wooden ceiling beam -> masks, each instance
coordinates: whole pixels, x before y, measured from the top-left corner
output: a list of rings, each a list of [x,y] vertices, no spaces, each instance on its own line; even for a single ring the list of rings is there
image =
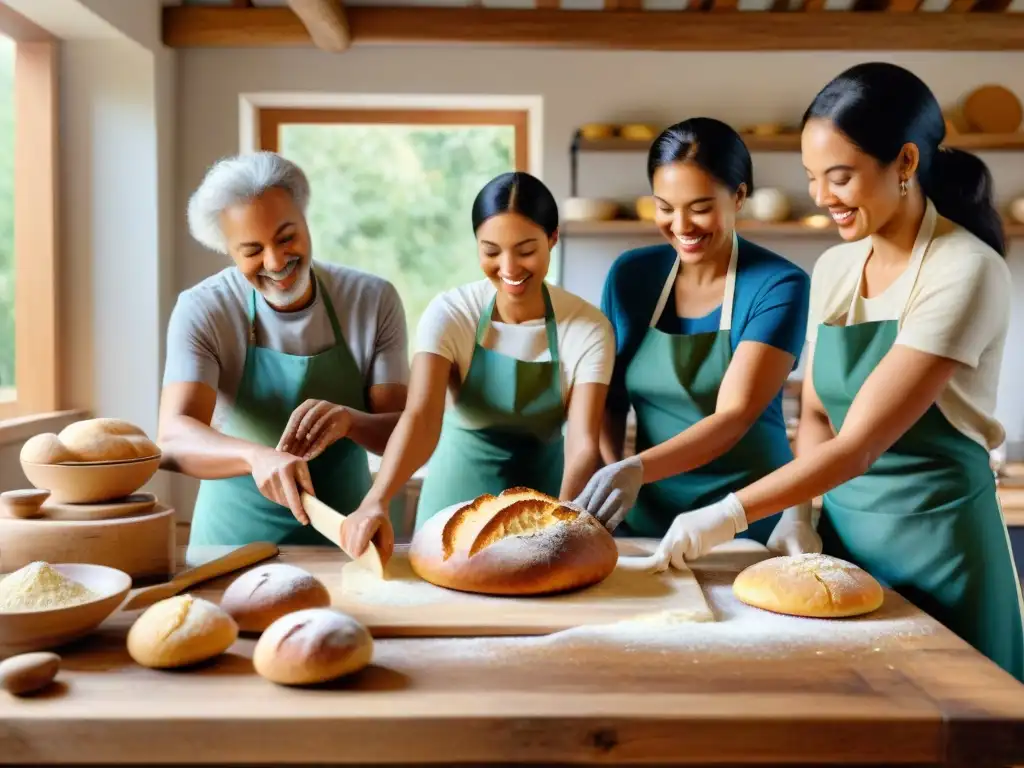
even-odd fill
[[[346,50],[352,42],[346,13],[340,0],[288,0],[288,6],[302,22],[314,44],[322,50],[336,53]]]
[[[809,13],[737,12],[686,14],[621,10],[612,12],[547,9],[509,9],[434,7],[389,7],[357,6],[346,9],[352,45],[431,44],[513,46],[558,49],[589,49],[690,51],[813,50],[881,51],[902,50],[995,51],[1024,50],[1024,13],[897,13],[843,12]],[[259,7],[247,9],[189,6],[163,7],[163,42],[170,47],[238,47],[311,46],[312,38],[300,19],[288,7]]]

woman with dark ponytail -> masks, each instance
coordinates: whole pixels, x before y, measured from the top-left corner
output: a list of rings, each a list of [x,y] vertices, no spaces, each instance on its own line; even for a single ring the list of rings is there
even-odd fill
[[[569,501],[580,492],[598,464],[601,417],[614,362],[614,347],[610,324],[598,308],[575,295],[545,282],[559,229],[558,207],[552,193],[539,179],[525,172],[509,172],[495,177],[480,190],[472,206],[471,217],[482,279],[440,294],[429,305],[419,324],[407,405],[383,455],[381,469],[359,512],[369,519],[379,519],[416,470],[430,461],[419,497],[416,524],[453,505],[523,486]],[[365,536],[345,548],[357,556],[365,547]]]
[[[708,521],[739,511],[751,522],[789,507],[783,516],[811,522],[811,499],[824,496],[818,530],[825,553],[854,562],[950,628],[1016,678],[1024,681],[1024,625],[1019,582],[989,463],[989,451],[1002,443],[1006,432],[992,414],[1010,315],[1010,278],[999,216],[992,206],[991,180],[983,162],[966,153],[944,147],[945,125],[938,102],[925,84],[909,71],[887,63],[865,63],[843,72],[818,94],[804,116],[801,147],[812,199],[831,213],[845,242],[830,249],[818,261],[812,278],[807,367],[794,461],[702,512]],[[701,555],[713,541],[681,515],[659,548],[661,567]]]

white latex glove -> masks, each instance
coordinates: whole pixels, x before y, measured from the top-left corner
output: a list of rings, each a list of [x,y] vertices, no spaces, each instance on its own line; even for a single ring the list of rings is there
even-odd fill
[[[787,509],[781,515],[766,544],[767,548],[777,555],[791,556],[807,553],[822,553],[822,541],[816,530],[815,514],[811,502],[804,503]]]
[[[618,462],[603,467],[593,474],[584,489],[574,502],[599,520],[610,531],[614,530],[635,503],[643,482],[643,466],[639,456],[632,456]]]
[[[748,529],[745,512],[737,497],[732,493],[723,499],[711,505],[678,515],[663,538],[652,559],[652,571],[659,572],[666,570],[670,565],[678,569],[684,569],[686,561],[700,558],[715,547],[734,538],[739,533]]]

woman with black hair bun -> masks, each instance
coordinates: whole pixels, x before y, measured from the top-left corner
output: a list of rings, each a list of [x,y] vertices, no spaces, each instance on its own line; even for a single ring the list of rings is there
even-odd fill
[[[617,358],[608,403],[602,451],[608,465],[597,471],[578,501],[619,535],[663,537],[680,511],[697,508],[717,501],[793,459],[782,411],[782,388],[801,355],[808,310],[810,280],[806,272],[784,258],[735,234],[736,216],[753,187],[751,156],[740,135],[722,121],[698,116],[668,128],[654,141],[648,156],[648,175],[655,203],[657,225],[668,244],[626,251],[614,264],[605,283],[602,305],[616,332]],[[730,538],[736,534],[751,537],[782,553],[818,547],[817,534],[805,523],[776,528],[777,519],[766,519],[751,527],[741,517],[724,521]],[[631,405],[636,415],[636,454],[622,460],[626,417]]]
[[[387,446],[375,482],[357,514],[378,520],[415,471],[430,460],[418,502],[416,525],[451,505],[522,485],[564,500],[575,498],[598,465],[601,417],[614,362],[614,346],[609,322],[594,305],[545,281],[559,228],[558,205],[546,185],[526,172],[509,172],[496,177],[482,188],[472,206],[472,225],[477,239],[479,263],[485,278],[438,295],[427,308],[419,325],[407,405]],[[366,544],[360,539],[345,550],[360,553]],[[452,395],[452,407],[445,411],[447,393]],[[354,536],[361,536],[359,526],[350,526]]]
[[[660,545],[658,568],[695,558],[723,538],[734,515],[752,522],[790,506],[786,516],[812,523],[811,499],[824,496],[818,529],[825,553],[852,561],[929,613],[1019,680],[1024,680],[1024,624],[1019,581],[988,456],[1006,437],[994,414],[998,379],[1011,312],[1011,284],[1000,217],[993,206],[990,174],[978,157],[942,146],[946,128],[939,104],[927,86],[909,71],[888,63],[864,63],[841,73],[816,96],[803,119],[802,154],[812,199],[832,215],[845,242],[826,251],[814,267],[807,339],[809,352],[794,461],[717,504],[679,517]]]

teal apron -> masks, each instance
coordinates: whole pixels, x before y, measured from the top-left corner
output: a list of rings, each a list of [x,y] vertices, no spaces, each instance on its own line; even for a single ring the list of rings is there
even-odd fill
[[[271,449],[277,445],[293,411],[307,399],[319,399],[366,411],[363,377],[342,334],[332,302],[318,277],[315,286],[322,299],[334,334],[335,346],[313,356],[290,355],[255,346],[256,292],[252,290],[248,307],[249,337],[244,368],[235,402],[221,432]],[[201,482],[191,526],[189,545],[231,545],[263,540],[285,545],[330,545],[329,541],[310,526],[302,526],[287,507],[272,502],[260,493],[251,475]],[[336,442],[308,463],[315,496],[339,512],[347,515],[357,508],[372,485],[366,451],[347,437]]]
[[[738,238],[734,235],[718,331],[685,335],[665,333],[655,326],[673,292],[679,267],[678,258],[669,274],[643,340],[626,371],[625,384],[636,415],[636,454],[669,440],[715,412],[719,389],[732,358],[731,327],[738,257]],[[677,515],[709,505],[744,487],[792,460],[792,452],[784,429],[773,429],[759,419],[729,452],[696,469],[642,486],[635,504],[615,531],[618,536],[663,537]],[[778,520],[778,514],[755,522],[739,536],[765,543]]]
[[[430,460],[418,501],[416,528],[440,510],[485,494],[496,495],[509,488],[523,486],[557,497],[560,492],[564,465],[563,428],[565,420],[556,322],[547,287],[543,286],[546,331],[551,362],[526,362],[485,348],[482,343],[490,326],[496,298],[491,301],[478,324],[476,342],[469,369],[459,391],[457,402],[446,413],[439,442]]]
[[[854,562],[937,620],[1015,677],[1024,681],[1024,630],[1018,577],[986,449],[954,428],[935,404],[861,476],[853,479],[825,494],[819,528],[824,552]],[[864,382],[894,344],[903,318],[852,324],[854,305],[861,290],[858,281],[845,326],[820,324],[813,354],[814,387],[835,429],[840,430],[851,405]],[[916,280],[935,227],[935,208],[929,203],[910,265]]]

